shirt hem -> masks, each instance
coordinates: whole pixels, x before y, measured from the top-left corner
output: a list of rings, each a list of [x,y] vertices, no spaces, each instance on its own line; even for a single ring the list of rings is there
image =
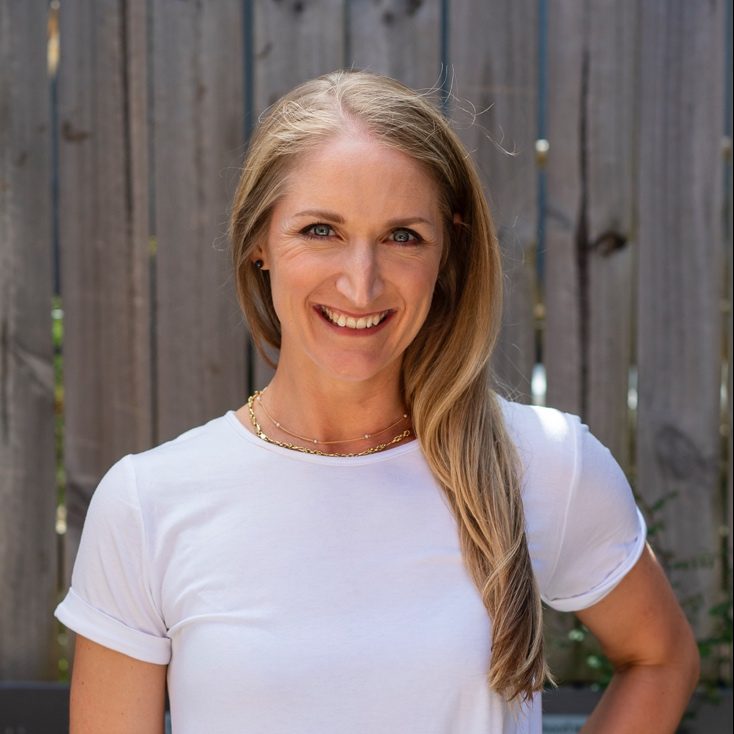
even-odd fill
[[[54,611],[54,616],[68,628],[97,643],[111,649],[142,661],[157,664],[169,664],[171,655],[169,639],[157,637],[129,627],[92,606],[70,588],[65,598]],[[123,634],[126,639],[120,639]]]
[[[638,561],[645,547],[647,530],[645,521],[638,507],[637,512],[639,524],[639,530],[634,542],[632,550],[622,563],[601,584],[590,591],[576,596],[558,599],[542,599],[547,605],[558,611],[565,612],[574,612],[583,610],[599,602],[615,588]]]

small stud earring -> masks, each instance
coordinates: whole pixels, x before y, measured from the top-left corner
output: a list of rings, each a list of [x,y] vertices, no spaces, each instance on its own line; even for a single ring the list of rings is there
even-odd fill
[[[261,270],[263,269],[264,264],[263,260],[259,259],[254,260],[254,265],[256,269]]]

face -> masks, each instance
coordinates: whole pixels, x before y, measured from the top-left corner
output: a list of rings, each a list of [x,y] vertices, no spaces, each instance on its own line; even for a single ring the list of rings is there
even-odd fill
[[[313,378],[358,381],[377,379],[398,379],[402,355],[422,326],[429,310],[441,260],[443,231],[437,186],[416,161],[401,152],[386,147],[364,133],[351,133],[335,138],[300,158],[288,178],[285,193],[274,207],[265,246],[257,252],[270,276],[274,307],[281,323],[282,340],[279,368],[296,370]]]

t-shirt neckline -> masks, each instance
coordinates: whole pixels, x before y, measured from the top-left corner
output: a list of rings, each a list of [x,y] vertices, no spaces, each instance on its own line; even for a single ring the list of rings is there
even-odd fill
[[[278,454],[290,460],[336,466],[353,466],[383,462],[411,453],[420,451],[419,441],[415,439],[380,452],[363,456],[347,457],[332,457],[309,454],[292,450],[264,441],[251,432],[241,423],[234,410],[228,410],[223,416],[234,429],[240,437],[259,449]]]

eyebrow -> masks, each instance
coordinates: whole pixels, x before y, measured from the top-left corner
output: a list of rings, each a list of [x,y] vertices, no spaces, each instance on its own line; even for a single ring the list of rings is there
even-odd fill
[[[337,213],[324,210],[312,210],[308,209],[297,213],[293,217],[315,217],[340,224],[344,224],[345,221],[343,217]],[[422,217],[413,216],[393,219],[387,222],[387,226],[391,227],[404,226],[421,223],[431,226],[435,226],[433,222]]]

